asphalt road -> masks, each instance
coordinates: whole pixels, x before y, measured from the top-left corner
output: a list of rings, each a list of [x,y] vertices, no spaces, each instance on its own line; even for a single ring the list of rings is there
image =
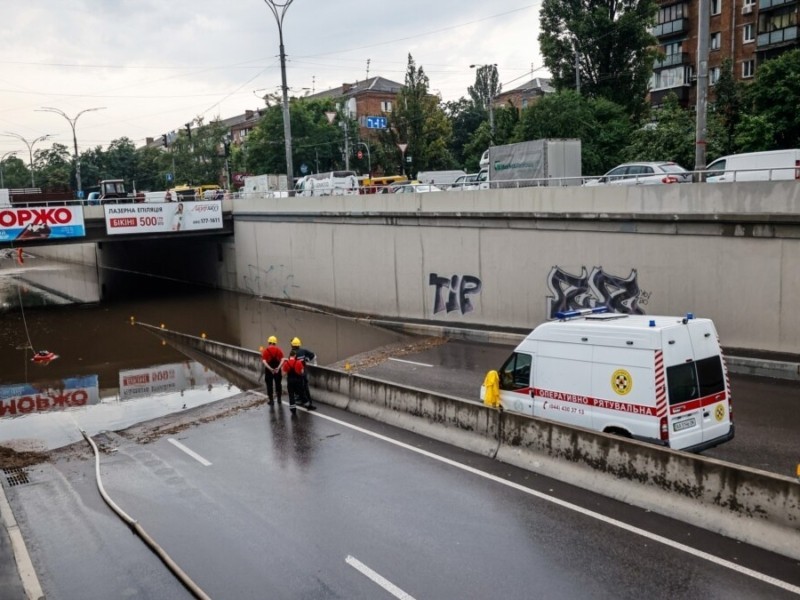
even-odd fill
[[[799,563],[479,456],[325,406],[292,419],[286,407],[270,409],[263,404],[214,417],[209,411],[229,405],[227,400],[205,409],[196,426],[178,427],[154,438],[142,427],[123,436],[111,434],[96,436],[102,447],[101,470],[104,487],[118,505],[137,520],[211,598],[239,600],[273,598],[423,599],[474,598],[652,598],[791,598],[800,594]],[[94,481],[94,459],[85,443],[65,451],[55,460],[29,469],[30,482],[7,490],[48,600],[128,598],[178,599],[191,597],[101,500]]]

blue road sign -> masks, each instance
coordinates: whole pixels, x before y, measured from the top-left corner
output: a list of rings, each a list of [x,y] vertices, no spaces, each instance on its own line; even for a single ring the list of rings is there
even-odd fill
[[[308,171],[308,168],[306,164],[304,163],[303,162],[300,166],[300,169],[301,173],[305,175]]]
[[[173,178],[172,173],[168,173],[170,172],[166,173],[166,180],[167,182],[171,182]]]
[[[380,116],[368,116],[366,119],[366,128],[383,129],[387,129],[387,118]]]

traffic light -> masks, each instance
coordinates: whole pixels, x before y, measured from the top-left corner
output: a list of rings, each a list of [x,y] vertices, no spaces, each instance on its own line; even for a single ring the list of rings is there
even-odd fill
[[[191,123],[188,123],[185,125],[188,137],[191,139]]]
[[[167,139],[167,135],[166,134],[162,134],[162,142],[164,147],[166,148],[168,145]]]

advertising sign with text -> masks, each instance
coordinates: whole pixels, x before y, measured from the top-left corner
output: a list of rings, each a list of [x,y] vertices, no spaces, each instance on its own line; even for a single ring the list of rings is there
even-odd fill
[[[218,201],[198,201],[105,205],[104,208],[107,234],[111,235],[118,234],[159,233],[176,231],[192,231],[222,228],[222,203]]]

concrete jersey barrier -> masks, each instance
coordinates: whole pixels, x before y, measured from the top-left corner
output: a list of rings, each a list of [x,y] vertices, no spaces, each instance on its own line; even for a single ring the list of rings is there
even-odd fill
[[[670,450],[624,438],[496,410],[474,402],[323,367],[310,367],[310,374],[316,400],[532,471],[698,526],[750,544],[800,560],[800,483],[791,478],[696,455]],[[257,384],[261,373],[260,356],[258,352],[139,323],[157,335],[228,366],[253,384]]]

